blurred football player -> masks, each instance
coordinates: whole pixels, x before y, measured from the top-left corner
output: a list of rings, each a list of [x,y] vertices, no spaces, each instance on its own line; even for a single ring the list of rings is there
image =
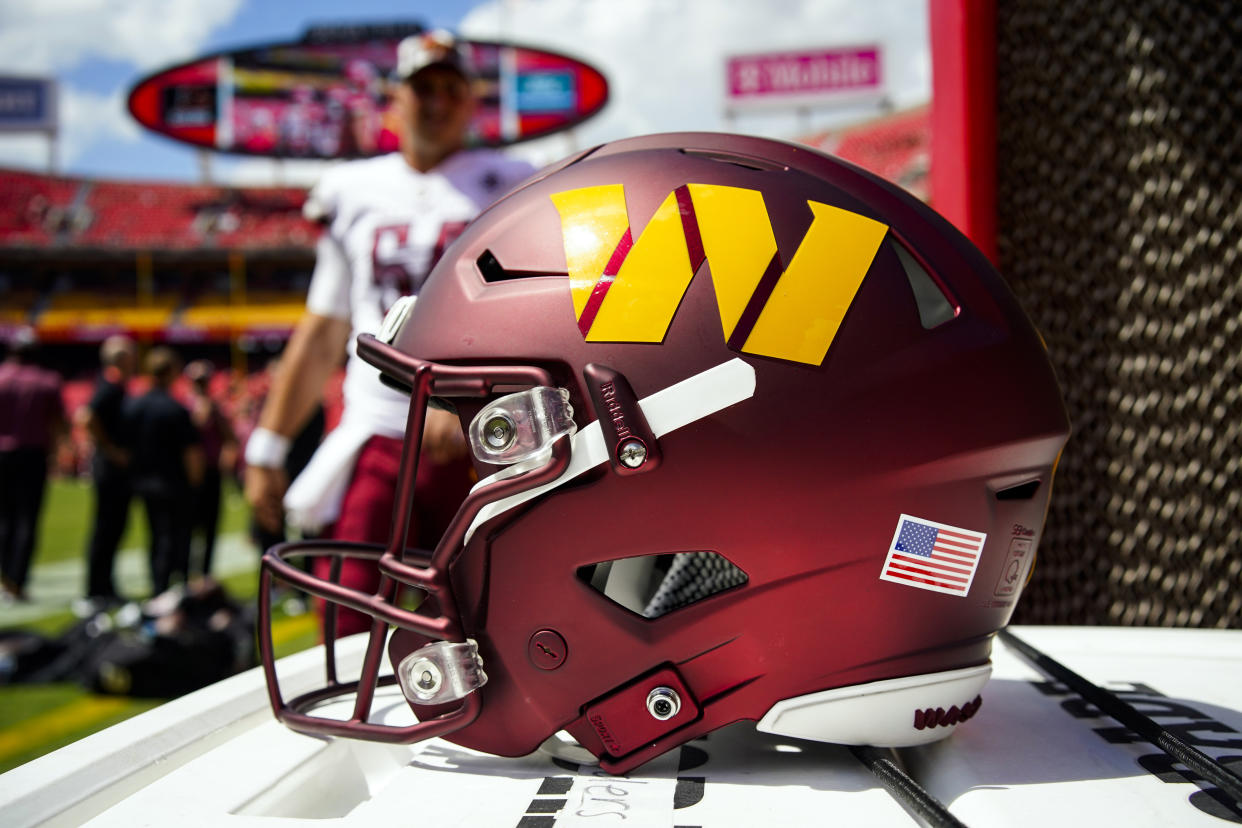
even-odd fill
[[[32,331],[22,328],[10,343],[8,356],[0,366],[0,599],[26,599],[25,586],[36,543],[39,516],[45,490],[50,457],[67,431],[61,394],[62,380],[56,372],[38,366],[34,359],[36,340]]]
[[[211,383],[216,370],[210,361],[200,359],[187,364],[184,374],[188,382],[188,405],[192,422],[198,431],[201,440],[204,463],[202,479],[191,495],[191,535],[202,538],[201,554],[192,559],[190,574],[210,576],[220,515],[221,491],[226,469],[233,467],[236,456],[236,437],[231,422],[211,392]]]
[[[93,525],[87,553],[88,569],[86,597],[100,604],[115,603],[121,600],[115,585],[114,566],[118,546],[127,524],[132,495],[131,464],[131,441],[124,414],[127,397],[127,385],[136,368],[136,344],[126,336],[114,335],[104,341],[100,350],[101,372],[91,399],[77,414],[78,423],[88,432],[93,444],[92,477],[95,491]]]
[[[259,523],[275,531],[286,509],[289,524],[342,540],[387,542],[409,397],[380,384],[377,372],[356,358],[354,339],[359,332],[377,332],[388,309],[399,297],[417,293],[440,254],[478,212],[534,170],[493,150],[464,148],[475,104],[465,47],[444,31],[408,37],[398,45],[394,107],[401,121],[400,152],[344,164],[329,170],[309,194],[304,212],[323,226],[305,312],[290,339],[257,426],[246,444],[246,494]],[[431,549],[472,484],[465,442],[454,416],[437,411],[427,416],[410,542]],[[319,403],[325,383],[347,354],[343,418],[287,492],[283,464],[291,442]],[[379,577],[372,563],[356,559],[346,562],[341,581],[357,589],[375,590]],[[339,620],[338,635],[369,629],[370,618],[347,610]]]
[[[201,436],[188,411],[171,393],[172,384],[181,372],[181,358],[167,346],[157,346],[147,353],[143,366],[152,383],[147,393],[126,403],[125,417],[133,439],[130,466],[133,490],[144,501],[148,522],[149,565],[153,596],[165,592],[176,579],[188,583],[193,494],[203,482],[204,459]]]

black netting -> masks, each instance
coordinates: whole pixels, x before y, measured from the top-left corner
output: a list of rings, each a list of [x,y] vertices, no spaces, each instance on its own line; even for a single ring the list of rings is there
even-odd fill
[[[997,4],[998,122],[998,219],[1001,268],[1044,337],[1060,378],[1074,430],[1061,462],[1038,563],[1015,622],[1242,626],[1242,406],[1238,403],[1242,378],[1242,47],[1242,11],[1230,2],[1171,3],[1166,0],[1110,0],[1070,3],[1019,0]]]

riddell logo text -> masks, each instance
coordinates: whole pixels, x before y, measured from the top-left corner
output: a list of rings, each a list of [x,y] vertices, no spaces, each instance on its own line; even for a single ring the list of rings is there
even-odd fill
[[[631,431],[626,423],[624,413],[621,406],[617,400],[615,386],[611,381],[600,385],[600,392],[607,411],[613,423],[617,438],[621,439],[631,436]]]
[[[807,201],[813,219],[787,267],[783,267],[762,192],[745,188],[691,183],[679,187],[669,194],[636,238],[631,227],[622,184],[606,185],[559,192],[551,197],[560,215],[573,305],[580,330],[588,342],[662,342],[692,279],[705,261],[709,266],[725,342],[737,351],[820,366],[888,230],[886,224],[831,205]]]
[[[606,748],[609,752],[615,755],[620,755],[621,752],[619,744],[610,732],[605,723],[602,716],[598,714],[594,714],[589,717],[590,722]]]

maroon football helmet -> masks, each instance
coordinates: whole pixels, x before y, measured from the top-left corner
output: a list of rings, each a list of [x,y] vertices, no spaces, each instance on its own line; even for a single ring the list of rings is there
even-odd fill
[[[389,382],[412,392],[393,539],[385,549],[325,542],[285,544],[264,556],[261,642],[275,714],[294,729],[408,743],[434,736],[495,755],[522,756],[565,730],[612,772],[624,772],[684,742],[737,720],[754,720],[763,731],[831,742],[899,747],[939,739],[975,713],[989,669],[991,638],[1008,620],[1029,573],[1069,423],[1040,338],[995,270],[970,242],[927,206],[866,171],[801,146],[721,134],[674,134],[618,141],[582,153],[533,178],[482,214],[447,252],[418,297],[395,307],[378,336],[360,335],[357,349]],[[273,577],[374,618],[360,682],[337,681],[286,703],[275,681],[267,598]],[[429,403],[456,411],[474,452],[479,481],[434,552],[405,548],[423,417]],[[286,560],[309,555],[369,557],[384,575],[374,596],[315,578]],[[418,721],[396,728],[368,719],[375,687],[399,683]],[[352,721],[315,717],[317,701],[356,692]]]

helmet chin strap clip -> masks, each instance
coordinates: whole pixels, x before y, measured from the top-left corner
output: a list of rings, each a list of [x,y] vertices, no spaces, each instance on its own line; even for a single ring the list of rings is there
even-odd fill
[[[483,669],[483,662],[474,640],[469,639],[465,642],[438,641],[414,651],[401,660],[396,669],[397,678],[404,694],[411,703],[423,705],[436,705],[460,700],[487,683],[487,676]]]
[[[472,420],[467,430],[470,443],[476,458],[482,462],[499,465],[514,465],[546,454],[553,442],[562,436],[575,434],[577,427],[573,419],[574,410],[569,401],[569,392],[564,389],[540,386],[498,398],[479,412]]]

